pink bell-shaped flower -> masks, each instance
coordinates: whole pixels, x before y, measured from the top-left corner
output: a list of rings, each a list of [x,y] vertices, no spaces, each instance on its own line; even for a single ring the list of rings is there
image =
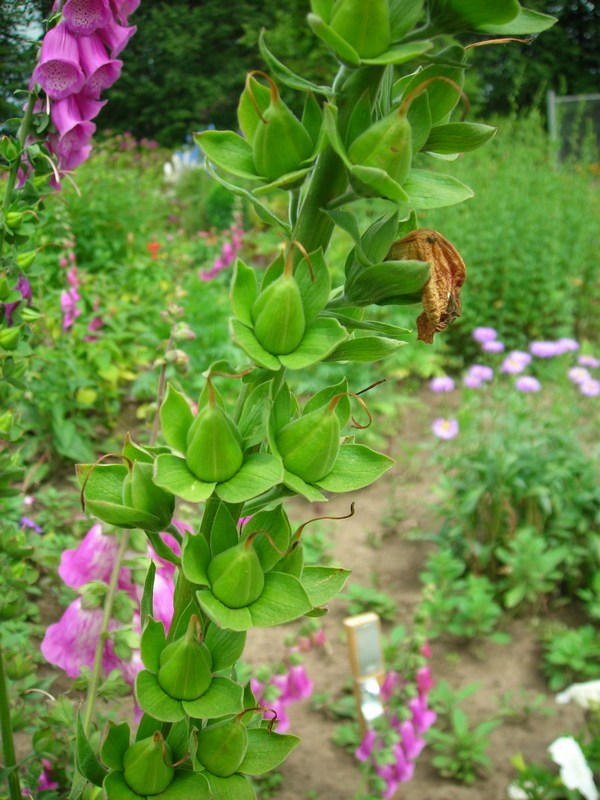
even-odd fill
[[[39,62],[35,68],[32,77],[32,83],[39,83],[46,94],[53,100],[59,100],[81,90],[85,83],[85,76],[80,65],[79,51],[77,41],[63,22],[54,28],[50,29],[44,38],[41,49]]]
[[[71,32],[78,36],[88,36],[92,34],[99,28],[107,24],[111,18],[111,11],[108,4],[108,0],[67,0],[63,8],[63,20]]]
[[[135,33],[137,29],[136,26],[131,26],[125,27],[118,24],[115,20],[111,18],[108,23],[98,30],[97,32],[109,50],[112,58],[116,58],[126,46],[130,39]]]
[[[95,99],[83,92],[82,92],[74,96],[79,108],[81,119],[88,121],[93,119],[98,115],[100,111],[108,101],[106,100],[100,101]]]
[[[85,75],[85,85],[84,92],[93,98],[98,98],[103,91],[113,85],[119,78],[123,61],[109,58],[101,39],[96,33],[90,36],[82,37],[78,40],[79,54],[79,59]]]
[[[135,11],[140,4],[140,0],[110,0],[110,5],[116,19],[124,25],[127,25],[129,15]]]

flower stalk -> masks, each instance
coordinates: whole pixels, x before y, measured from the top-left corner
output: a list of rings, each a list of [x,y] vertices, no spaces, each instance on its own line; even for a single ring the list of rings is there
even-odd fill
[[[4,764],[5,770],[8,774],[8,783],[10,800],[22,800],[21,790],[16,758],[10,710],[7,681],[4,664],[4,660],[1,641],[0,642],[0,728],[2,736],[2,743],[4,758]]]

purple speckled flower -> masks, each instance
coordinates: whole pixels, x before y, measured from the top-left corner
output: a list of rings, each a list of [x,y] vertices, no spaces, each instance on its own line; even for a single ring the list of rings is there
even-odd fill
[[[579,390],[584,396],[591,397],[595,397],[600,395],[600,381],[598,380],[593,379],[586,381],[582,382],[579,386]]]
[[[541,384],[535,377],[531,376],[520,376],[515,383],[515,388],[520,391],[524,393],[533,393],[537,392],[541,390]]]
[[[487,353],[495,354],[500,353],[504,351],[505,347],[504,343],[498,340],[482,342],[482,350]]]
[[[578,358],[578,364],[583,367],[587,367],[595,369],[600,367],[600,360],[591,355],[580,355]]]
[[[488,327],[478,327],[473,330],[472,335],[473,339],[478,342],[482,344],[488,342],[493,341],[497,339],[497,332],[494,328]]]
[[[429,387],[432,392],[439,393],[452,392],[455,388],[455,382],[451,377],[447,376],[440,376],[432,379],[429,384]]]
[[[520,374],[531,361],[532,357],[529,353],[521,351],[511,351],[504,360],[500,368],[501,372],[509,374]]]
[[[458,421],[455,419],[436,418],[432,424],[432,430],[435,436],[444,440],[449,440],[455,438],[459,432],[459,428]]]

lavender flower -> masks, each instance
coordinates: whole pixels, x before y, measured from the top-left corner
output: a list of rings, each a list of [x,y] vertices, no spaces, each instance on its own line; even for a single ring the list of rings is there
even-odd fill
[[[530,343],[529,348],[530,353],[536,357],[541,358],[551,358],[562,354],[561,348],[553,341],[534,341]]]
[[[503,352],[505,348],[505,345],[501,341],[497,340],[483,342],[481,347],[484,352],[489,353],[495,354]]]
[[[583,382],[579,386],[579,392],[585,396],[592,397],[597,397],[600,393],[600,380],[591,379]]]
[[[578,358],[578,364],[583,367],[600,368],[600,361],[591,355],[580,355]]]
[[[459,428],[458,421],[455,419],[436,418],[432,424],[432,430],[435,436],[444,440],[449,440],[455,438],[459,432]]]
[[[584,383],[592,379],[590,372],[585,367],[580,366],[576,367],[573,367],[568,370],[567,374],[570,380],[577,385]]]
[[[532,357],[529,353],[521,351],[511,351],[506,357],[500,368],[501,372],[509,374],[520,374],[531,361]]]
[[[515,387],[520,391],[524,393],[533,393],[537,392],[541,390],[541,384],[535,377],[531,376],[522,376],[517,379],[515,383]]]
[[[488,327],[478,327],[473,330],[472,335],[473,339],[481,344],[493,341],[497,339],[497,332],[494,328]]]
[[[430,382],[429,386],[432,392],[439,393],[452,392],[455,388],[455,383],[451,377],[447,376],[434,377]]]

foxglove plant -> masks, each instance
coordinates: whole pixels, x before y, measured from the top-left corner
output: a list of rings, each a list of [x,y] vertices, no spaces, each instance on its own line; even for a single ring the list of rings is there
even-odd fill
[[[159,410],[163,444],[145,446],[126,438],[118,463],[79,464],[78,474],[86,509],[100,520],[122,529],[143,529],[157,553],[176,567],[173,615],[168,632],[154,609],[154,572],[150,570],[142,600],[141,669],[136,679],[136,700],[144,713],[135,734],[126,723],[110,725],[98,748],[88,701],[85,720],[77,725],[76,795],[88,781],[110,800],[133,800],[137,797],[252,800],[255,792],[247,778],[277,767],[298,744],[297,737],[276,732],[248,686],[237,682],[235,667],[251,627],[269,627],[323,612],[348,578],[345,569],[304,565],[301,527],[294,531],[282,501],[295,495],[319,503],[329,495],[368,487],[394,464],[390,458],[355,441],[355,431],[371,420],[361,387],[349,386],[345,377],[301,402],[293,390],[293,373],[325,362],[380,361],[405,344],[406,331],[385,320],[372,307],[415,303],[424,306],[416,321],[419,338],[428,343],[460,314],[460,290],[467,273],[459,252],[440,232],[417,228],[417,211],[466,201],[473,192],[454,177],[422,167],[428,158],[466,152],[481,146],[496,133],[493,127],[451,119],[452,111],[465,97],[462,86],[470,55],[461,41],[542,32],[554,19],[522,8],[517,1],[495,0],[478,9],[470,0],[374,0],[370,2],[313,0],[307,22],[340,62],[339,72],[330,86],[317,85],[288,69],[270,52],[263,35],[259,47],[268,72],[252,71],[247,77],[238,108],[239,133],[208,130],[195,136],[215,180],[253,205],[260,218],[283,233],[287,247],[261,274],[237,257],[231,285],[232,338],[240,350],[240,364],[206,364],[204,388],[196,404],[171,385]],[[44,50],[36,75],[52,104],[74,95],[80,114],[65,107],[54,147],[63,166],[85,157],[89,120],[79,102],[80,92],[95,101],[120,68],[107,33],[111,19],[125,26],[136,0],[67,0],[61,21]],[[171,531],[176,498],[199,506],[197,532],[183,534],[180,557],[166,547],[159,534]],[[352,238],[341,283],[326,254],[335,226]],[[423,699],[415,698],[411,711],[415,737],[405,746],[413,753],[430,718]],[[351,204],[370,197],[378,217],[363,231]],[[275,212],[264,198],[275,190],[289,193],[288,216]],[[284,100],[289,91],[301,93],[305,109],[298,117]]]

